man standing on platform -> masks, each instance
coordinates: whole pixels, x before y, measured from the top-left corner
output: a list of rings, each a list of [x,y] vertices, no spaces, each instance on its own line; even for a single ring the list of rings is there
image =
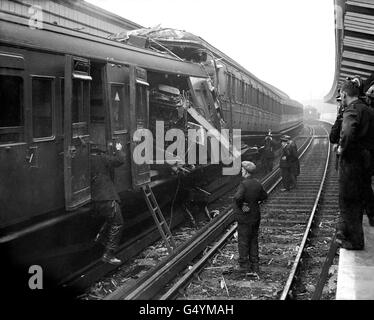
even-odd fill
[[[364,190],[365,206],[365,210],[369,220],[369,224],[374,227],[374,195],[372,187],[372,177],[374,174],[374,148],[370,149],[371,157],[371,165],[370,169],[365,176],[364,181],[365,188]],[[366,93],[365,92],[366,97],[366,101],[372,113],[374,113],[374,83],[371,84]],[[374,130],[373,128],[370,130]]]
[[[243,180],[240,184],[236,193],[233,198],[234,211],[238,225],[237,229],[238,233],[239,267],[241,271],[259,273],[259,261],[258,238],[260,222],[261,217],[260,212],[259,202],[266,200],[268,196],[260,182],[252,177],[252,175],[256,169],[256,165],[249,161],[242,161],[242,174]]]
[[[340,158],[339,173],[339,201],[340,215],[337,230],[337,241],[343,248],[353,250],[362,250],[364,247],[364,237],[362,225],[362,221],[364,208],[366,182],[367,176],[371,169],[371,165],[372,161],[371,156],[374,146],[374,115],[368,106],[359,99],[360,89],[358,84],[354,81],[350,80],[346,80],[341,89],[341,98],[344,109],[338,152]]]

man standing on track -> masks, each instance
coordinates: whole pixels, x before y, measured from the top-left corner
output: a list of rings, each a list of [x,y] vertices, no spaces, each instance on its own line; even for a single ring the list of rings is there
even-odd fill
[[[368,174],[371,170],[372,161],[371,156],[374,146],[374,114],[367,105],[359,99],[360,89],[358,84],[354,81],[350,80],[346,80],[341,89],[341,98],[344,109],[338,152],[340,157],[339,174],[339,203],[340,213],[339,222],[337,228],[337,241],[343,248],[353,250],[362,250],[364,247],[364,237],[362,225],[362,221],[364,208],[365,194],[367,186],[366,180]]]
[[[289,147],[290,151],[289,159],[290,163],[291,184],[291,189],[296,188],[297,178],[298,175],[299,177],[300,171],[300,166],[298,156],[298,149],[296,144],[294,140],[290,139],[287,143]]]
[[[91,193],[95,211],[104,216],[106,220],[96,237],[95,241],[101,241],[105,246],[105,251],[102,258],[103,261],[114,265],[119,265],[122,261],[114,256],[114,253],[118,247],[122,233],[123,223],[123,219],[120,206],[120,199],[117,192],[112,178],[114,168],[121,166],[125,161],[125,155],[122,151],[122,145],[116,142],[115,155],[109,155],[97,147],[91,148]]]
[[[273,168],[274,152],[273,147],[274,149],[274,144],[271,132],[271,130],[270,129],[264,140],[264,149],[262,155],[262,161],[265,173],[267,173],[271,172]]]
[[[296,186],[296,178],[295,173],[298,173],[296,165],[298,164],[297,153],[297,148],[293,141],[292,141],[288,135],[284,135],[280,138],[281,142],[281,155],[279,167],[280,167],[282,179],[283,187],[280,191],[288,191]],[[297,164],[295,161],[295,156],[297,160]],[[296,147],[296,152],[295,150]]]
[[[242,161],[242,174],[243,180],[240,184],[236,193],[233,198],[234,211],[238,225],[238,239],[239,265],[240,271],[259,273],[259,261],[258,238],[260,222],[261,217],[260,212],[259,202],[267,199],[267,194],[260,182],[252,177],[252,175],[256,169],[256,165],[249,161]]]

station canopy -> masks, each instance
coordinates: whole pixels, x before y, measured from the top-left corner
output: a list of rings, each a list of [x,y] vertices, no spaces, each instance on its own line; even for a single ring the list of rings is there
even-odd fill
[[[334,103],[338,91],[344,80],[348,77],[360,76],[364,81],[365,91],[374,79],[371,75],[374,74],[374,0],[334,0],[335,6],[335,37],[336,51],[335,72],[334,81],[329,93],[324,98],[325,102]]]

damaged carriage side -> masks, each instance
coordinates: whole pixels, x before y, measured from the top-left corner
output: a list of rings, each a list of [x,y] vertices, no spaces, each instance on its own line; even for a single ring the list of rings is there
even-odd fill
[[[138,225],[150,218],[141,192],[136,192],[142,185],[150,183],[162,207],[171,201],[170,190],[175,190],[176,181],[175,176],[163,174],[159,165],[138,165],[133,160],[132,154],[138,143],[132,139],[135,131],[154,125],[156,118],[166,122],[169,127],[185,129],[214,126],[216,119],[208,117],[213,107],[211,94],[199,86],[200,92],[195,91],[190,84],[195,77],[206,87],[207,74],[200,65],[111,40],[80,33],[76,31],[47,25],[41,30],[30,30],[27,18],[10,15],[2,22],[2,31],[0,35],[0,83],[3,107],[0,130],[1,183],[2,199],[0,203],[0,248],[13,257],[12,263],[18,267],[38,264],[57,280],[92,262],[98,256],[92,241],[101,225],[100,221],[91,218],[91,171],[89,155],[92,144],[109,153],[117,143],[121,143],[125,157],[124,164],[113,170],[114,183],[124,208],[128,226],[121,243],[139,234]],[[179,102],[182,97],[185,102],[182,110]],[[194,170],[202,181],[206,177]]]
[[[259,79],[235,61],[200,37],[188,32],[170,28],[162,28],[158,26],[153,28],[144,28],[110,35],[111,39],[160,52],[166,55],[171,55],[182,60],[200,64],[209,76],[208,85],[214,100],[214,105],[219,115],[231,129],[240,127],[242,135],[242,140],[246,143],[253,146],[259,143],[270,129],[275,137],[280,137],[282,133],[300,128],[303,118],[303,108],[301,104],[293,100],[285,93],[271,85]]]
[[[237,146],[230,146],[229,130],[224,130],[226,125],[216,107],[217,103],[210,91],[207,79],[149,72],[148,76],[149,86],[149,124],[150,134],[144,130],[134,137],[138,142],[144,138],[141,148],[134,150],[134,161],[139,164],[146,163],[150,164],[153,174],[161,178],[170,174],[170,169],[176,172],[180,171],[187,172],[202,165],[222,163],[226,165],[240,161],[240,139],[235,139]],[[229,174],[228,169],[224,170],[224,174]]]

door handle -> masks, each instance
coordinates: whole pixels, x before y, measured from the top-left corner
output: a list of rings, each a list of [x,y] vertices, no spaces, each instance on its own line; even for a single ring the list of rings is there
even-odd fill
[[[30,164],[32,162],[34,155],[34,154],[32,151],[30,154],[26,155],[26,159]]]
[[[26,160],[30,166],[31,167],[38,167],[37,150],[38,147],[36,146],[32,146],[28,148],[28,152],[25,158]]]

